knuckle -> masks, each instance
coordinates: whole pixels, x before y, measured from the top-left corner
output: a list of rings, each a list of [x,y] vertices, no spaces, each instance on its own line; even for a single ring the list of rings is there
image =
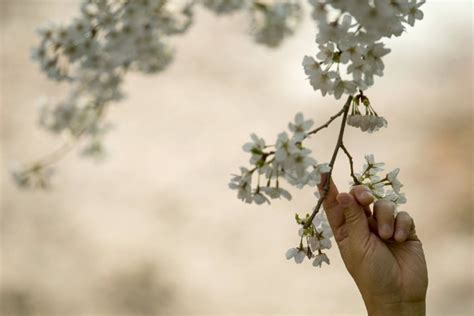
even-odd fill
[[[374,210],[380,212],[386,212],[388,211],[393,213],[395,210],[395,205],[392,201],[384,200],[379,200],[375,202],[374,206]]]
[[[351,194],[355,194],[360,193],[364,191],[369,191],[368,187],[366,185],[360,184],[358,185],[356,185],[351,188],[350,192]]]
[[[397,216],[396,220],[398,225],[406,227],[413,227],[414,225],[414,221],[410,215],[408,213],[404,212],[401,212],[397,214]]]
[[[398,220],[406,222],[413,222],[413,220],[411,216],[406,212],[404,211],[402,211],[397,213],[397,220]]]

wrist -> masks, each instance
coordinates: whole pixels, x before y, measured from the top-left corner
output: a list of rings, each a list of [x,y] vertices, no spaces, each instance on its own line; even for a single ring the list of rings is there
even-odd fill
[[[369,316],[389,316],[393,315],[402,316],[426,316],[426,305],[424,299],[423,301],[411,302],[402,302],[382,303],[367,305],[367,311]]]

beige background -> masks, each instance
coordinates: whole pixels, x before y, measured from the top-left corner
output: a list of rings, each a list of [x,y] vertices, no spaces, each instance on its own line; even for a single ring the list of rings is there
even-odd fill
[[[276,51],[255,45],[246,33],[246,17],[239,15],[221,19],[199,9],[195,25],[185,36],[176,39],[176,60],[166,72],[157,76],[129,75],[124,86],[129,98],[110,109],[110,120],[116,126],[107,139],[109,157],[99,165],[71,154],[62,161],[51,192],[23,192],[14,187],[6,170],[13,160],[28,161],[60,145],[60,141],[36,127],[36,100],[43,95],[61,97],[68,89],[48,81],[28,57],[37,40],[34,29],[50,21],[66,21],[77,12],[76,1],[0,1],[1,164],[0,168],[1,248],[1,315],[364,315],[364,306],[355,286],[345,270],[336,248],[329,252],[332,264],[319,270],[307,263],[298,266],[284,259],[284,252],[297,241],[293,213],[308,210],[315,202],[311,190],[295,191],[293,202],[279,201],[264,207],[243,205],[227,187],[229,176],[249,159],[240,149],[252,131],[272,140],[298,110],[322,123],[343,104],[313,92],[300,65],[303,55],[316,52],[313,24],[307,17],[295,35]],[[431,1],[424,8],[426,19],[402,37],[389,42],[392,52],[386,59],[386,75],[368,92],[377,111],[389,120],[389,128],[371,136],[349,128],[346,142],[361,168],[363,153],[373,153],[390,168],[399,167],[409,201],[403,208],[412,214],[425,247],[429,270],[428,315],[469,315],[473,314],[472,153],[472,4],[468,1]],[[336,136],[336,125],[310,141],[319,160],[328,161]],[[337,163],[335,177],[340,188],[348,188],[348,166],[342,155]]]

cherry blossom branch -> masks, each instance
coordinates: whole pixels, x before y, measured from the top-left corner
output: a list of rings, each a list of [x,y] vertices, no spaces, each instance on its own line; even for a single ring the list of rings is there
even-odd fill
[[[333,154],[329,163],[330,170],[327,174],[325,183],[322,191],[321,196],[313,210],[313,211],[308,220],[305,220],[304,228],[308,228],[312,223],[314,218],[318,213],[327,194],[331,180],[333,169],[337,156],[339,150],[343,145],[343,138],[348,114],[353,97],[354,96],[350,95],[347,100],[340,112],[338,113],[336,117],[340,116],[341,112],[343,115],[339,133],[337,141],[334,149]],[[332,120],[329,121],[332,122]]]
[[[327,122],[319,127],[312,130],[307,133],[304,137],[305,140],[308,136],[315,134],[321,130],[328,127],[333,121],[344,113],[345,109],[345,107],[343,107],[339,112],[332,116],[330,118]]]
[[[353,161],[353,157],[352,157],[347,149],[343,143],[342,143],[340,147],[344,152],[348,158],[350,167],[350,174],[355,184],[360,184],[360,182],[357,178],[354,173]]]
[[[44,189],[49,187],[49,178],[53,172],[50,166],[58,162],[63,158],[80,143],[93,124],[103,119],[106,109],[105,105],[101,104],[94,107],[93,110],[95,111],[96,115],[94,122],[87,124],[77,131],[71,134],[69,139],[58,148],[46,155],[35,160],[20,168],[12,169],[12,174],[15,180],[20,187],[39,187]]]

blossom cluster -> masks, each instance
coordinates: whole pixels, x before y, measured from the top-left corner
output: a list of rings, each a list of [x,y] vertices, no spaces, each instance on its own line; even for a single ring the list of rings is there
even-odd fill
[[[378,115],[371,105],[369,99],[362,93],[353,98],[351,113],[348,117],[347,122],[348,125],[361,129],[361,131],[371,133],[378,131],[381,127],[387,127],[388,123],[384,117]],[[366,113],[363,114],[359,109],[361,103]]]
[[[257,204],[269,203],[270,199],[274,199],[283,197],[290,200],[292,195],[286,190],[281,187],[280,179],[284,179],[290,184],[302,189],[305,185],[315,186],[321,182],[321,174],[330,171],[328,164],[319,164],[311,155],[311,150],[303,146],[303,141],[307,136],[313,124],[313,120],[305,120],[302,113],[297,113],[294,122],[290,122],[288,126],[291,133],[291,138],[287,132],[283,132],[279,134],[274,145],[267,145],[265,140],[252,133],[251,137],[252,141],[243,145],[243,150],[251,155],[249,162],[252,166],[251,170],[241,166],[239,175],[234,175],[229,184],[230,188],[238,191],[238,198],[247,203],[255,202]],[[254,173],[257,179],[256,187],[252,185]],[[260,183],[263,177],[267,181],[263,185]]]
[[[280,0],[276,1],[260,0],[186,0],[178,1],[156,0],[81,0],[80,15],[67,24],[50,24],[38,29],[39,43],[33,50],[32,57],[49,79],[70,84],[71,88],[69,96],[61,100],[48,99],[41,103],[39,125],[53,134],[61,134],[68,142],[82,146],[81,154],[97,158],[104,156],[103,139],[110,126],[105,120],[105,114],[110,105],[123,99],[122,83],[127,73],[133,71],[148,74],[154,74],[165,70],[173,59],[174,50],[171,44],[172,37],[184,33],[192,25],[196,6],[200,5],[218,14],[230,13],[241,9],[246,11],[249,17],[253,36],[256,42],[272,47],[278,46],[285,38],[293,33],[300,19],[301,7],[300,0]],[[13,177],[19,186],[26,187],[25,183],[33,183],[38,173],[32,171],[40,169],[43,159],[24,165],[23,169],[15,169]]]
[[[376,162],[373,154],[365,156],[365,162],[361,173],[356,173],[355,176],[358,182],[357,184],[362,184],[368,187],[376,199],[380,199],[392,201],[396,205],[404,204],[407,200],[405,194],[400,191],[403,185],[398,178],[399,171],[401,170],[397,168],[382,176],[384,170],[383,168],[385,164],[382,162]]]
[[[251,15],[251,31],[257,43],[260,43],[270,47],[278,47],[285,38],[292,35],[300,23],[302,16],[302,8],[299,0],[287,1],[275,1],[262,0],[258,1],[255,1],[250,11]]]
[[[422,0],[377,0],[373,1],[365,0],[309,0],[313,8],[312,15],[317,24],[319,31],[316,37],[318,52],[315,57],[306,55],[303,60],[304,70],[314,90],[319,90],[323,96],[327,94],[332,95],[338,100],[343,94],[353,94],[358,90],[365,90],[374,84],[374,76],[383,76],[384,68],[383,57],[390,52],[381,39],[402,35],[406,25],[414,26],[416,20],[423,19],[423,13],[419,8],[426,2]],[[343,79],[342,68],[346,70],[347,77]]]
[[[226,14],[234,12],[243,8],[243,7],[247,5],[246,1],[240,0],[203,0],[203,5],[209,9],[209,10],[213,11],[218,14]]]
[[[313,266],[317,267],[321,267],[323,263],[329,264],[330,261],[327,255],[322,251],[326,249],[330,249],[332,245],[331,239],[333,235],[332,231],[323,209],[320,209],[309,225],[306,224],[310,220],[310,216],[308,213],[305,218],[301,219],[297,213],[295,217],[297,224],[303,226],[299,229],[298,233],[300,237],[300,241],[299,246],[288,249],[285,255],[288,260],[293,259],[298,264],[302,263],[305,258],[313,259]]]
[[[54,173],[54,169],[48,166],[41,164],[36,164],[28,168],[22,165],[16,164],[11,167],[12,173],[13,178],[17,185],[23,188],[33,188],[48,189],[50,186],[51,178]]]
[[[242,9],[248,12],[250,19],[250,32],[256,42],[269,47],[278,47],[286,37],[293,35],[301,21],[302,17],[302,9],[301,0],[202,0],[205,7],[220,15],[229,14]]]

